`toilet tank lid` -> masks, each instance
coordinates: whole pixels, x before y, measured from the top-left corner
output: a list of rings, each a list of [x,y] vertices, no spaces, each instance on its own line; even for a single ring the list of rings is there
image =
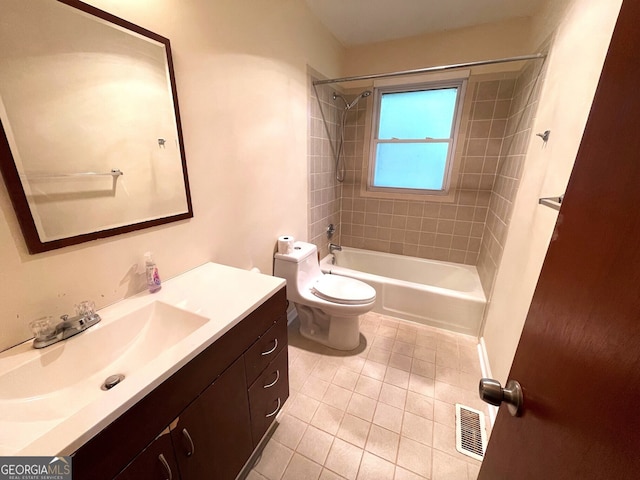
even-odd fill
[[[300,241],[296,241],[293,245],[293,249],[291,253],[283,254],[285,253],[275,253],[274,258],[281,260],[298,263],[310,255],[315,255],[317,251],[316,245]]]

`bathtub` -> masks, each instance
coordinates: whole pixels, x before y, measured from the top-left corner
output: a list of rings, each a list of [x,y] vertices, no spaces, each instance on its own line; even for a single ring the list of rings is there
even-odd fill
[[[373,311],[379,313],[469,335],[478,336],[482,321],[486,300],[476,268],[472,266],[379,252],[343,247],[341,251],[337,251],[323,258],[319,264],[323,272],[351,277],[365,282],[376,289],[377,296]]]

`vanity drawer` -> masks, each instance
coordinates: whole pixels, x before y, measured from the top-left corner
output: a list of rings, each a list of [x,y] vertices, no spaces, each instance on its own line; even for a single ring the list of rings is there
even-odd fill
[[[281,409],[289,395],[288,368],[288,349],[284,347],[276,357],[250,387],[248,391],[251,417],[252,433],[254,447],[258,444],[264,434],[275,419],[277,414]]]
[[[244,355],[247,380],[247,384],[250,385],[254,382],[266,367],[280,352],[287,344],[287,323],[286,314],[279,318],[277,322],[262,335],[249,349]]]

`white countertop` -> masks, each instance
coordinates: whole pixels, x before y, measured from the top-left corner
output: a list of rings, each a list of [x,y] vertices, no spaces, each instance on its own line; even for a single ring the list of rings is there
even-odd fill
[[[47,395],[21,400],[3,398],[0,391],[0,455],[69,455],[118,417],[133,405],[219,338],[286,284],[283,279],[213,263],[208,263],[163,283],[161,291],[153,294],[144,292],[100,310],[101,322],[76,336],[40,350],[32,349],[32,340],[0,353],[0,377],[35,359],[42,362],[46,353],[47,362],[59,357],[54,352],[63,353],[66,343],[81,341],[90,346],[92,331],[99,331],[118,319],[155,301],[160,301],[207,318],[206,323],[144,365],[136,365],[135,371],[128,373],[124,381],[109,391],[99,390],[99,385],[80,386],[78,392],[90,387],[91,399],[78,394],[78,409],[69,416],[61,418],[44,416],[30,421],[17,420],[19,411],[27,401],[36,401],[46,407]],[[87,354],[91,355],[90,347]]]

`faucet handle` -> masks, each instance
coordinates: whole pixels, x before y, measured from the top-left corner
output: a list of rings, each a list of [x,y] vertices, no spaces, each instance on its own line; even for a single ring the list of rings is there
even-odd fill
[[[95,314],[95,303],[92,301],[83,301],[76,305],[75,304],[76,315],[83,317],[87,317]]]
[[[29,325],[36,338],[46,338],[52,336],[55,332],[56,328],[52,316],[46,316],[37,319],[29,323]]]

